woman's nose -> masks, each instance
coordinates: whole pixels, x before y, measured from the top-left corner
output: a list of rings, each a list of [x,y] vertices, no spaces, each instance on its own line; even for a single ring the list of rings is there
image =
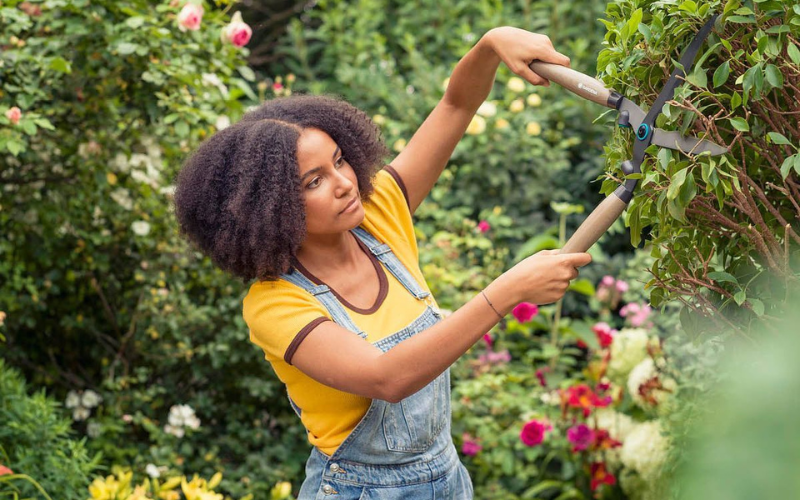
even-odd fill
[[[346,175],[341,172],[337,171],[337,194],[341,196],[341,195],[346,194],[354,188],[354,184],[352,180]]]

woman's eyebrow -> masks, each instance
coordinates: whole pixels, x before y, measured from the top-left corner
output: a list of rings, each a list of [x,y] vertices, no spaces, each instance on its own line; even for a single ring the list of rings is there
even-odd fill
[[[316,167],[312,169],[311,169],[301,176],[301,181],[305,179],[308,176],[321,170],[324,167]],[[332,159],[335,159],[337,155],[340,150],[341,149],[337,146],[334,151],[333,156],[332,154]]]

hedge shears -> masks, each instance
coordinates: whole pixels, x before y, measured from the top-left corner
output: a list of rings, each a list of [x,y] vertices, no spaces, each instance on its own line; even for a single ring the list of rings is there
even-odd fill
[[[641,166],[647,147],[652,144],[676,150],[686,154],[698,154],[706,152],[713,156],[725,154],[729,150],[708,140],[682,136],[676,131],[665,131],[654,127],[655,121],[666,102],[674,97],[674,92],[694,63],[697,52],[712,29],[718,16],[714,14],[695,36],[680,60],[681,67],[675,68],[647,114],[636,104],[612,89],[607,89],[602,82],[582,73],[560,65],[538,61],[533,61],[529,66],[537,74],[564,87],[579,96],[618,111],[619,115],[618,126],[630,128],[636,132],[632,159],[622,162],[621,169],[626,175],[641,173]],[[608,229],[620,216],[631,200],[638,180],[629,178],[593,210],[560,251],[561,253],[586,252]]]

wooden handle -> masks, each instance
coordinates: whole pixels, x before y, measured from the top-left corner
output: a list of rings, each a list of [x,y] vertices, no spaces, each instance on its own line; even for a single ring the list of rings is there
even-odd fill
[[[599,205],[594,210],[580,226],[560,251],[560,253],[573,253],[586,252],[608,229],[619,217],[627,206],[627,203],[621,200],[616,194],[612,193]]]
[[[609,103],[609,98],[612,90],[605,88],[602,82],[582,73],[560,65],[538,61],[533,61],[529,66],[536,74],[560,85],[570,91],[581,97],[611,108],[615,108],[615,104]]]

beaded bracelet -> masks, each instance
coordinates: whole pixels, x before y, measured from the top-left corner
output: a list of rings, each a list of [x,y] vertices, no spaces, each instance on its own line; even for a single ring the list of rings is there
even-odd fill
[[[481,291],[481,293],[494,312],[498,315],[499,319],[501,320],[504,318],[503,317],[497,310],[489,300],[487,296],[485,295],[484,291]]]

